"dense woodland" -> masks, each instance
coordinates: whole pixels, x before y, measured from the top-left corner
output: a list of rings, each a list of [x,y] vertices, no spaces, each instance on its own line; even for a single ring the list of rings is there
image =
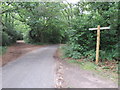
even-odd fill
[[[111,2],[79,2],[76,4],[71,4],[67,2],[62,3],[56,2],[17,2],[2,2],[4,3],[0,3],[0,5],[2,8],[2,12],[0,13],[1,19],[0,21],[2,30],[1,29],[0,33],[2,33],[2,42],[0,42],[1,46],[7,46],[12,44],[16,42],[16,40],[20,40],[24,39],[26,43],[48,44],[65,44],[64,49],[64,56],[76,59],[83,58],[87,58],[91,60],[95,60],[96,39],[96,31],[89,31],[89,28],[95,28],[98,24],[102,27],[110,27],[110,30],[101,30],[100,53],[100,58],[102,61],[107,60],[118,60],[119,56],[118,49],[118,45],[120,44],[119,39],[120,38],[118,34],[120,29],[119,27],[120,25],[119,18],[119,3]]]

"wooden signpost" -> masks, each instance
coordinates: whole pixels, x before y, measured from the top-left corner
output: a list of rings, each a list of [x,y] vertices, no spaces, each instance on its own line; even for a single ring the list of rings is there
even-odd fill
[[[99,24],[97,28],[89,28],[89,30],[97,30],[97,37],[96,50],[96,64],[98,64],[99,60],[99,53],[100,41],[100,30],[110,29],[110,27],[100,27],[100,26]]]

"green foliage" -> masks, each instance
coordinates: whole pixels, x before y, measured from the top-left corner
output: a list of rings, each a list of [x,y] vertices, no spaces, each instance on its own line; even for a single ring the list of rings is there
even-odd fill
[[[18,36],[16,31],[11,29],[10,27],[6,27],[7,28],[3,29],[3,32],[6,32],[8,35],[9,39],[9,43],[13,43],[16,42]],[[4,37],[3,36],[3,38],[4,38]]]
[[[83,57],[83,58],[87,58],[90,60],[95,60],[95,56],[96,52],[95,53],[96,45],[96,31],[89,31],[89,28],[93,27],[93,28],[98,26],[96,25],[101,25],[101,27],[108,26],[112,27],[111,28],[110,30],[101,30],[101,34],[100,49],[100,58],[102,61],[105,60],[110,60],[117,59],[119,58],[118,53],[118,47],[116,46],[119,40],[118,39],[118,20],[117,22],[118,16],[118,12],[117,3],[100,2],[98,3],[83,3],[85,4],[78,3],[75,8],[75,10],[80,10],[79,9],[79,7],[83,10],[82,13],[77,12],[75,11],[75,18],[71,19],[71,30],[67,30],[69,31],[68,37],[69,35],[69,41],[66,46],[65,55],[68,57],[75,58],[75,59]],[[98,5],[102,6],[100,8],[95,6],[100,6]],[[88,14],[84,13],[86,10]],[[114,10],[116,11],[113,11]]]
[[[119,56],[118,57],[119,53],[117,49],[114,50],[113,48],[112,50],[106,51],[100,50],[99,54],[100,53],[99,59],[102,61],[107,60],[111,60],[116,59],[117,60]],[[95,60],[96,55],[96,51],[94,50],[89,51],[85,52],[85,54],[86,58],[93,61],[94,60]]]
[[[0,42],[0,46],[3,46],[1,45],[5,46],[11,44],[9,42],[10,38],[7,33],[3,32],[2,33],[2,40]]]
[[[96,54],[95,50],[91,50],[86,52],[85,53],[86,58],[93,61],[94,59],[95,61]],[[102,56],[102,55],[101,54],[101,56]]]
[[[34,42],[30,36],[29,33],[29,31],[27,31],[26,33],[25,31],[23,38],[25,42],[30,43],[34,43]]]
[[[83,69],[90,70],[95,70],[97,68],[95,64],[90,62],[85,62],[87,63],[84,63]]]
[[[20,33],[16,31],[11,27],[6,25],[7,26],[3,29],[2,34],[2,42],[1,42],[3,46],[6,46],[16,42],[17,39],[21,39],[22,37],[21,33]]]
[[[119,53],[116,48],[116,50],[113,49],[111,50],[104,52],[106,51],[100,51],[100,59],[103,60],[111,60],[116,59],[117,60],[119,56],[118,57]]]
[[[80,67],[86,70],[96,70],[97,66],[93,63],[89,62],[82,62],[74,60],[67,60],[68,63],[74,63],[80,65]]]
[[[2,32],[1,30],[2,39],[0,43],[0,45],[5,46],[9,45],[16,42],[16,40],[21,39],[22,39],[22,37],[21,33],[16,31],[12,28],[8,26],[6,26],[3,30]]]
[[[22,32],[18,31],[17,34],[17,40],[23,40],[23,36]]]
[[[7,48],[6,46],[0,46],[0,56],[4,54],[6,52]]]
[[[14,18],[13,20],[11,12],[7,12],[3,13],[2,15],[0,15],[2,18],[1,22],[2,24],[2,31],[1,29],[2,35],[2,40],[1,45],[4,46],[10,45],[16,42],[17,39],[21,39],[22,38],[21,33],[15,30],[14,27]],[[4,9],[5,10],[9,8],[9,6],[5,6]],[[4,2],[2,5],[4,6]]]
[[[24,35],[24,39],[28,42],[33,43],[31,42],[38,43],[55,43],[66,42],[63,40],[65,37],[64,32],[66,25],[65,27],[65,22],[64,22],[60,19],[61,17],[61,13],[59,11],[62,9],[59,7],[60,3],[49,3],[51,2],[47,3],[48,2],[44,3],[38,3],[32,2],[34,3],[30,2],[32,3],[18,3],[10,4],[14,7],[18,7],[17,8],[21,7],[19,11],[20,12],[16,14],[18,15],[12,16],[16,19],[20,21],[21,21],[19,24],[18,21],[15,21],[16,24],[15,29],[22,31],[22,32]],[[23,29],[28,26],[31,29],[29,31]],[[24,22],[27,26],[24,26],[21,22]],[[20,29],[16,29],[19,27],[20,27]],[[27,33],[25,32],[27,31]],[[22,26],[24,27],[21,27]],[[21,29],[23,30],[20,30]]]
[[[65,57],[70,57],[76,59],[81,58],[81,53],[78,51],[77,51],[79,47],[79,45],[75,45],[77,44],[73,45],[68,45],[61,48],[63,48]]]
[[[75,63],[81,65],[85,65],[83,64],[85,63],[74,60],[67,60],[68,63]]]

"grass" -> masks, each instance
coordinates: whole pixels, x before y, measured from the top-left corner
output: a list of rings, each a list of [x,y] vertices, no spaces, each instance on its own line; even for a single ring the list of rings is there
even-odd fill
[[[87,70],[96,70],[97,66],[93,63],[89,62],[82,62],[75,60],[67,60],[68,63],[74,63],[80,65],[81,68]]]
[[[101,68],[95,64],[91,62],[87,61],[89,62],[84,61],[86,62],[83,62],[75,60],[67,59],[66,62],[78,65],[81,69],[92,71],[97,74],[97,75],[102,76],[106,78],[110,79],[116,82],[118,79],[118,74],[104,69],[102,68]]]
[[[48,43],[44,43],[38,42],[36,43],[31,43],[29,44],[38,45],[50,45]]]
[[[0,56],[4,54],[6,52],[7,48],[6,46],[0,46]]]
[[[82,65],[84,63],[77,61],[73,60],[69,60],[66,62],[71,63],[76,63]]]
[[[85,62],[81,67],[84,69],[89,70],[96,70],[97,66],[93,63],[89,62]]]

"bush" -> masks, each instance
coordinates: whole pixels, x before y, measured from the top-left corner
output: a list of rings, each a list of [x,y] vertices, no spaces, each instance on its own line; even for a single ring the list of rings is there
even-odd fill
[[[16,31],[11,27],[7,25],[5,25],[7,26],[3,28],[3,31],[1,31],[2,35],[2,39],[0,43],[2,43],[0,45],[6,46],[16,42],[16,40],[20,40],[19,39],[21,40],[23,37],[21,33]]]
[[[21,33],[18,32],[13,29],[6,27],[5,26],[2,32],[1,30],[1,34],[2,40],[0,40],[0,45],[5,46],[9,45],[16,42],[16,40],[21,39],[22,39],[22,37]]]
[[[61,35],[59,31],[50,29],[51,30],[47,29],[49,30],[44,30],[36,29],[38,30],[32,30],[26,32],[26,34],[25,32],[23,37],[25,41],[25,42],[30,43],[48,43],[53,44],[60,43],[61,38],[60,37]]]
[[[0,46],[0,56],[4,54],[6,52],[7,48],[6,46]]]
[[[64,56],[66,57],[75,58],[73,59],[78,59],[82,57],[82,54],[78,51],[77,51],[79,47],[80,49],[80,46],[78,45],[67,45],[62,47],[64,51]]]
[[[5,46],[10,45],[10,38],[6,32],[2,32],[2,40],[0,40],[0,44],[1,46]]]
[[[120,57],[118,56],[119,54],[117,50],[117,47],[116,49],[108,50],[109,51],[105,50],[107,51],[100,50],[99,54],[100,53],[99,59],[102,61],[109,60],[118,59]],[[85,52],[85,55],[88,59],[93,61],[94,60],[95,60],[96,55],[96,51],[95,50],[92,50]]]
[[[100,59],[103,60],[109,60],[118,59],[118,54],[119,54],[116,50],[115,48],[115,50],[113,49],[108,51],[102,51],[101,49],[100,54]]]
[[[96,55],[96,51],[94,50],[89,50],[91,51],[84,52],[84,54],[87,58],[88,59],[93,61],[94,60],[95,60]]]
[[[27,43],[34,43],[34,40],[30,37],[29,32],[28,30],[27,32],[25,32],[23,36],[23,40]]]
[[[83,52],[85,53],[81,53],[82,51],[82,46],[81,46],[78,44],[71,43],[73,44],[68,44],[62,47],[64,51],[64,57],[69,57],[74,59],[87,58],[89,60],[94,61],[96,58],[96,53],[95,49],[90,50],[86,51]],[[117,60],[119,59],[119,55],[118,48],[117,46],[119,45],[116,45],[112,47],[116,47],[116,48],[109,50],[100,50],[99,54],[100,53],[99,59],[102,61],[109,60],[114,60],[112,59]]]
[[[7,27],[2,30],[7,33],[9,37],[9,41],[10,39],[9,43],[12,44],[10,43],[15,43],[18,38],[18,34],[13,28],[9,28]]]
[[[23,34],[21,32],[17,32],[17,40],[23,40]]]

